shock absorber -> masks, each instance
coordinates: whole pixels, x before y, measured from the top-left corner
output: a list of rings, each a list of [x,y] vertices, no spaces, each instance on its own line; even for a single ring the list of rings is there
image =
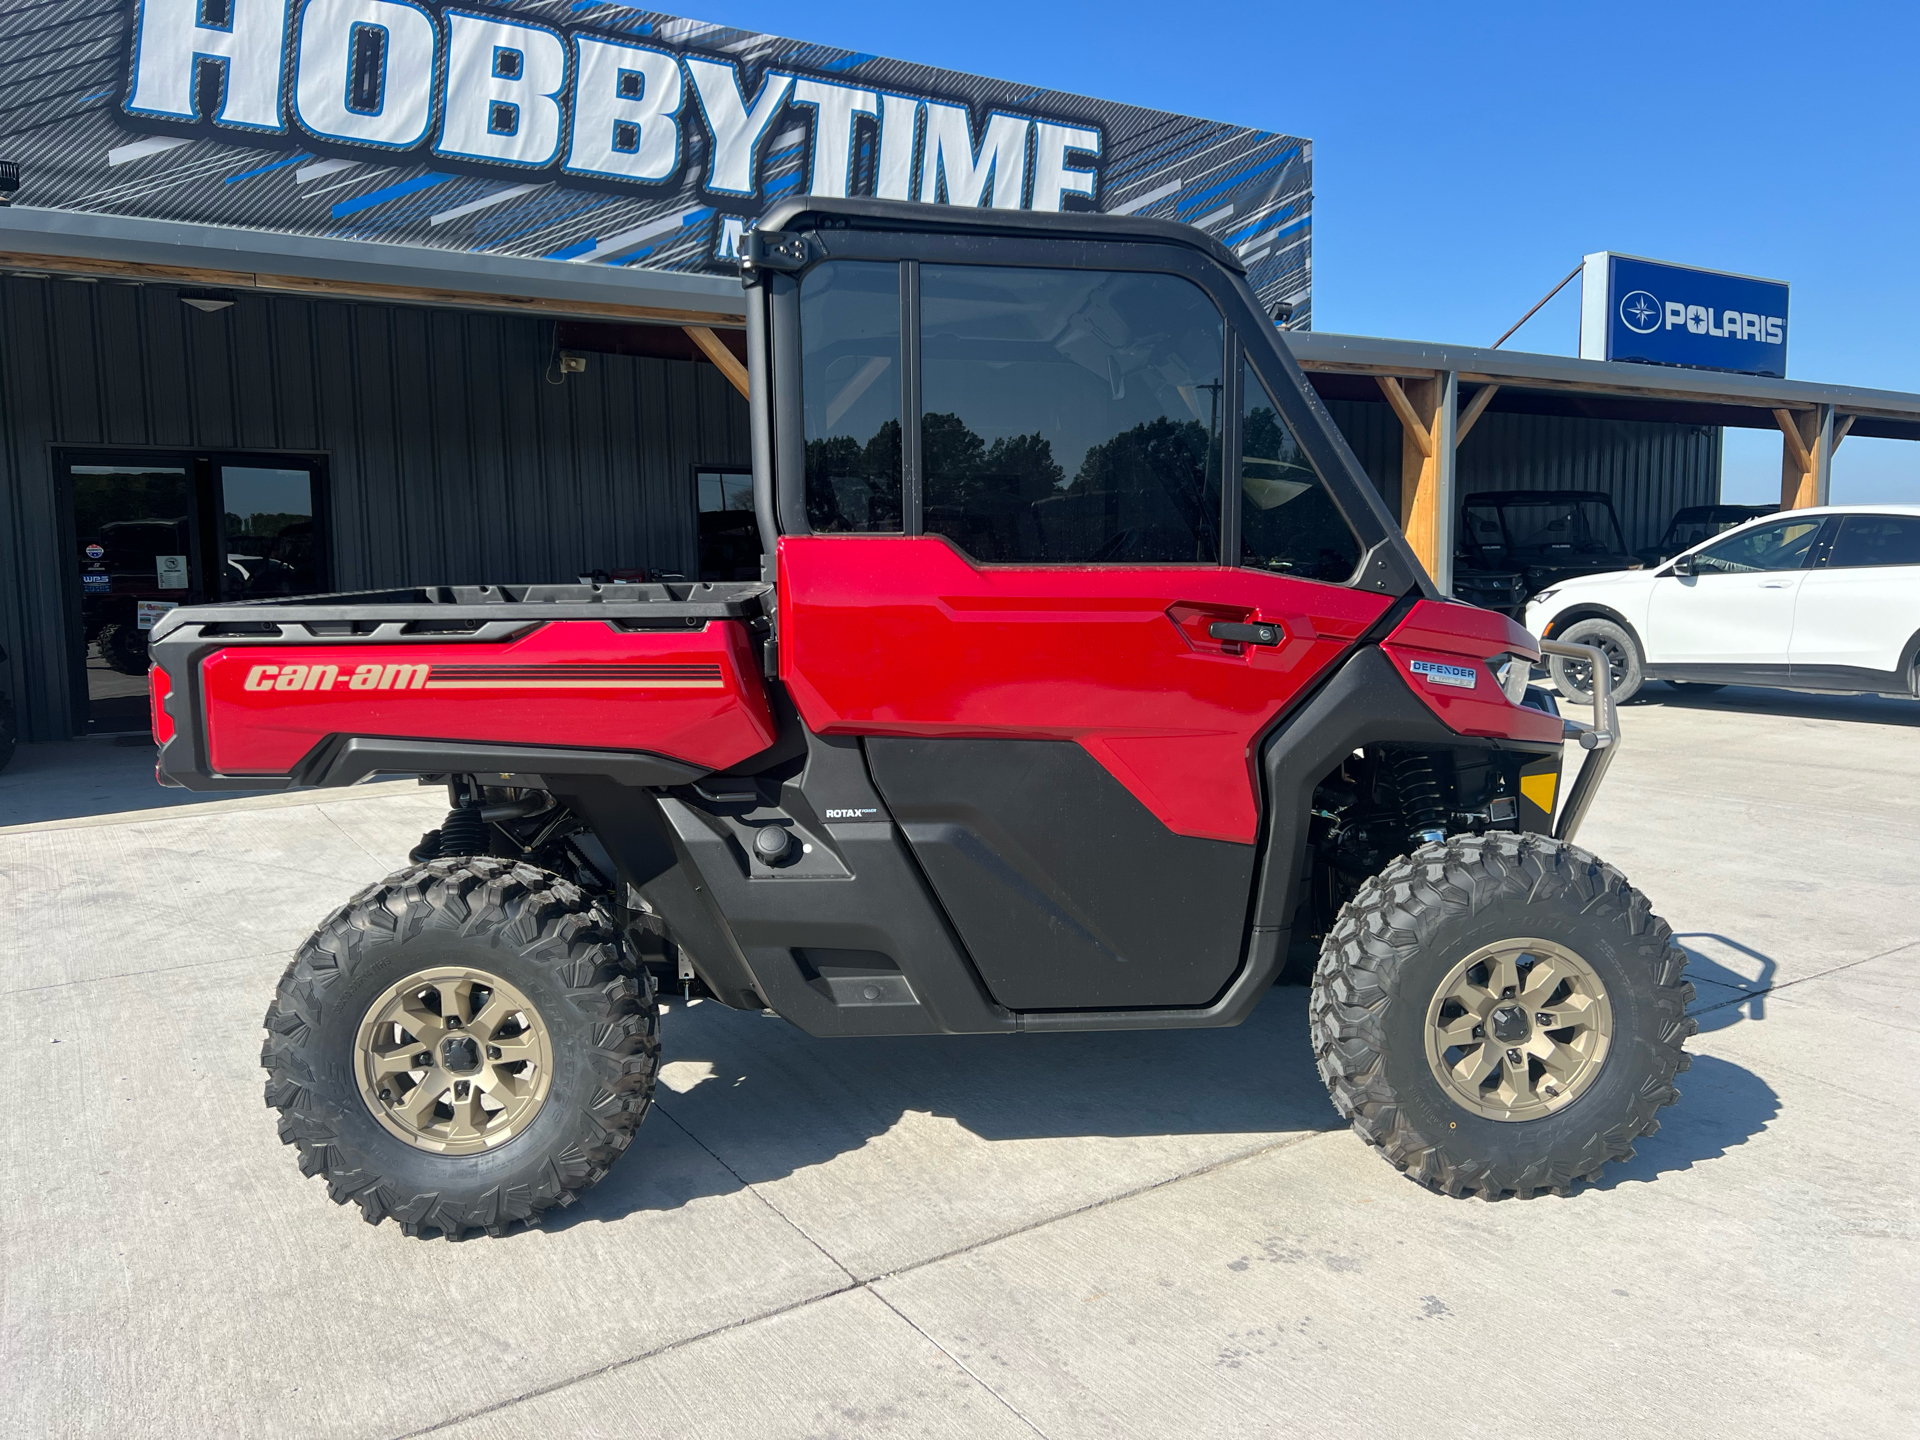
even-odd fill
[[[1416,844],[1439,843],[1445,840],[1444,826],[1448,811],[1441,779],[1430,756],[1418,751],[1389,752],[1386,761],[1409,826],[1410,837]]]

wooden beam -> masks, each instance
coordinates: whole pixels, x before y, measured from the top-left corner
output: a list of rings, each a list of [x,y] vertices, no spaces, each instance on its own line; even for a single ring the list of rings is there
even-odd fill
[[[1836,453],[1840,444],[1846,437],[1858,416],[1850,414],[1836,419],[1833,435],[1832,450]]]
[[[1813,467],[1813,457],[1808,443],[1793,412],[1785,409],[1776,408],[1771,412],[1785,439],[1788,453],[1802,471],[1811,471]]]
[[[1375,376],[1377,382],[1400,421],[1407,437],[1412,440],[1424,457],[1431,457],[1434,453],[1434,445],[1431,431],[1420,419],[1397,377],[1386,375]],[[1431,381],[1418,381],[1416,385],[1429,385]]]
[[[1786,409],[1774,409],[1773,415],[1783,434],[1781,500],[1781,510],[1805,508],[1818,504],[1820,457],[1817,453],[1821,420],[1819,410],[1798,415]]]
[[[0,252],[0,270],[121,279],[152,284],[178,285],[486,311],[675,325],[743,329],[744,317],[724,313],[486,293],[424,287],[381,284],[122,261]]]
[[[1401,413],[1403,434],[1399,514],[1402,527],[1411,548],[1429,574],[1437,581],[1441,572],[1439,552],[1441,487],[1440,462],[1433,439],[1441,428],[1439,410],[1446,386],[1438,379],[1409,380],[1405,385],[1389,379],[1392,390],[1388,391],[1390,403],[1397,394],[1396,411]]]
[[[749,378],[747,368],[719,339],[710,328],[702,326],[684,326],[684,331],[743,397],[749,398]]]
[[[1456,424],[1455,449],[1463,442],[1467,434],[1483,413],[1500,387],[1492,384],[1483,384],[1477,391],[1465,410],[1461,412]]]

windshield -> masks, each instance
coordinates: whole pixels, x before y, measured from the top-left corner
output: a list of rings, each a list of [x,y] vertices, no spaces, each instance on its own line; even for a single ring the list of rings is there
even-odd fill
[[[1603,500],[1545,498],[1495,503],[1469,501],[1466,513],[1469,541],[1488,551],[1505,550],[1509,555],[1536,556],[1577,554],[1596,555],[1624,553],[1624,546],[1612,508]]]
[[[1704,510],[1696,512],[1683,511],[1673,519],[1661,547],[1675,552],[1691,548],[1716,535],[1743,523],[1760,511],[1725,511]]]

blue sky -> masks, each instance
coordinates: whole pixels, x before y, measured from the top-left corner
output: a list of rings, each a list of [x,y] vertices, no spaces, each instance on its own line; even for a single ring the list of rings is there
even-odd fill
[[[1552,4],[1248,6],[986,3],[877,6],[820,0],[801,6],[717,0],[695,16],[889,56],[1302,135],[1315,140],[1315,324],[1317,329],[1488,345],[1587,252],[1606,249],[1782,279],[1792,283],[1790,377],[1920,392],[1920,4]],[[1920,500],[1920,443],[1848,439],[1836,454],[1834,501]],[[1767,433],[1728,431],[1725,490],[1728,500],[1778,499],[1780,441]],[[1577,349],[1578,281],[1507,343],[1514,348],[1573,354]]]

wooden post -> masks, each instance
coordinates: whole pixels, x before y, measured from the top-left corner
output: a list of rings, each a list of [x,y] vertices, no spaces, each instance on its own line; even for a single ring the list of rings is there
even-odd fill
[[[1400,520],[1409,543],[1430,576],[1437,579],[1441,571],[1439,551],[1441,472],[1436,433],[1441,428],[1439,412],[1446,387],[1438,377],[1410,379],[1404,383],[1392,376],[1378,376],[1377,382],[1400,421],[1403,433]]]
[[[1786,510],[1810,507],[1818,503],[1818,460],[1815,452],[1820,448],[1821,415],[1817,410],[1797,413],[1784,409],[1774,409],[1773,415],[1783,435],[1781,509]]]

